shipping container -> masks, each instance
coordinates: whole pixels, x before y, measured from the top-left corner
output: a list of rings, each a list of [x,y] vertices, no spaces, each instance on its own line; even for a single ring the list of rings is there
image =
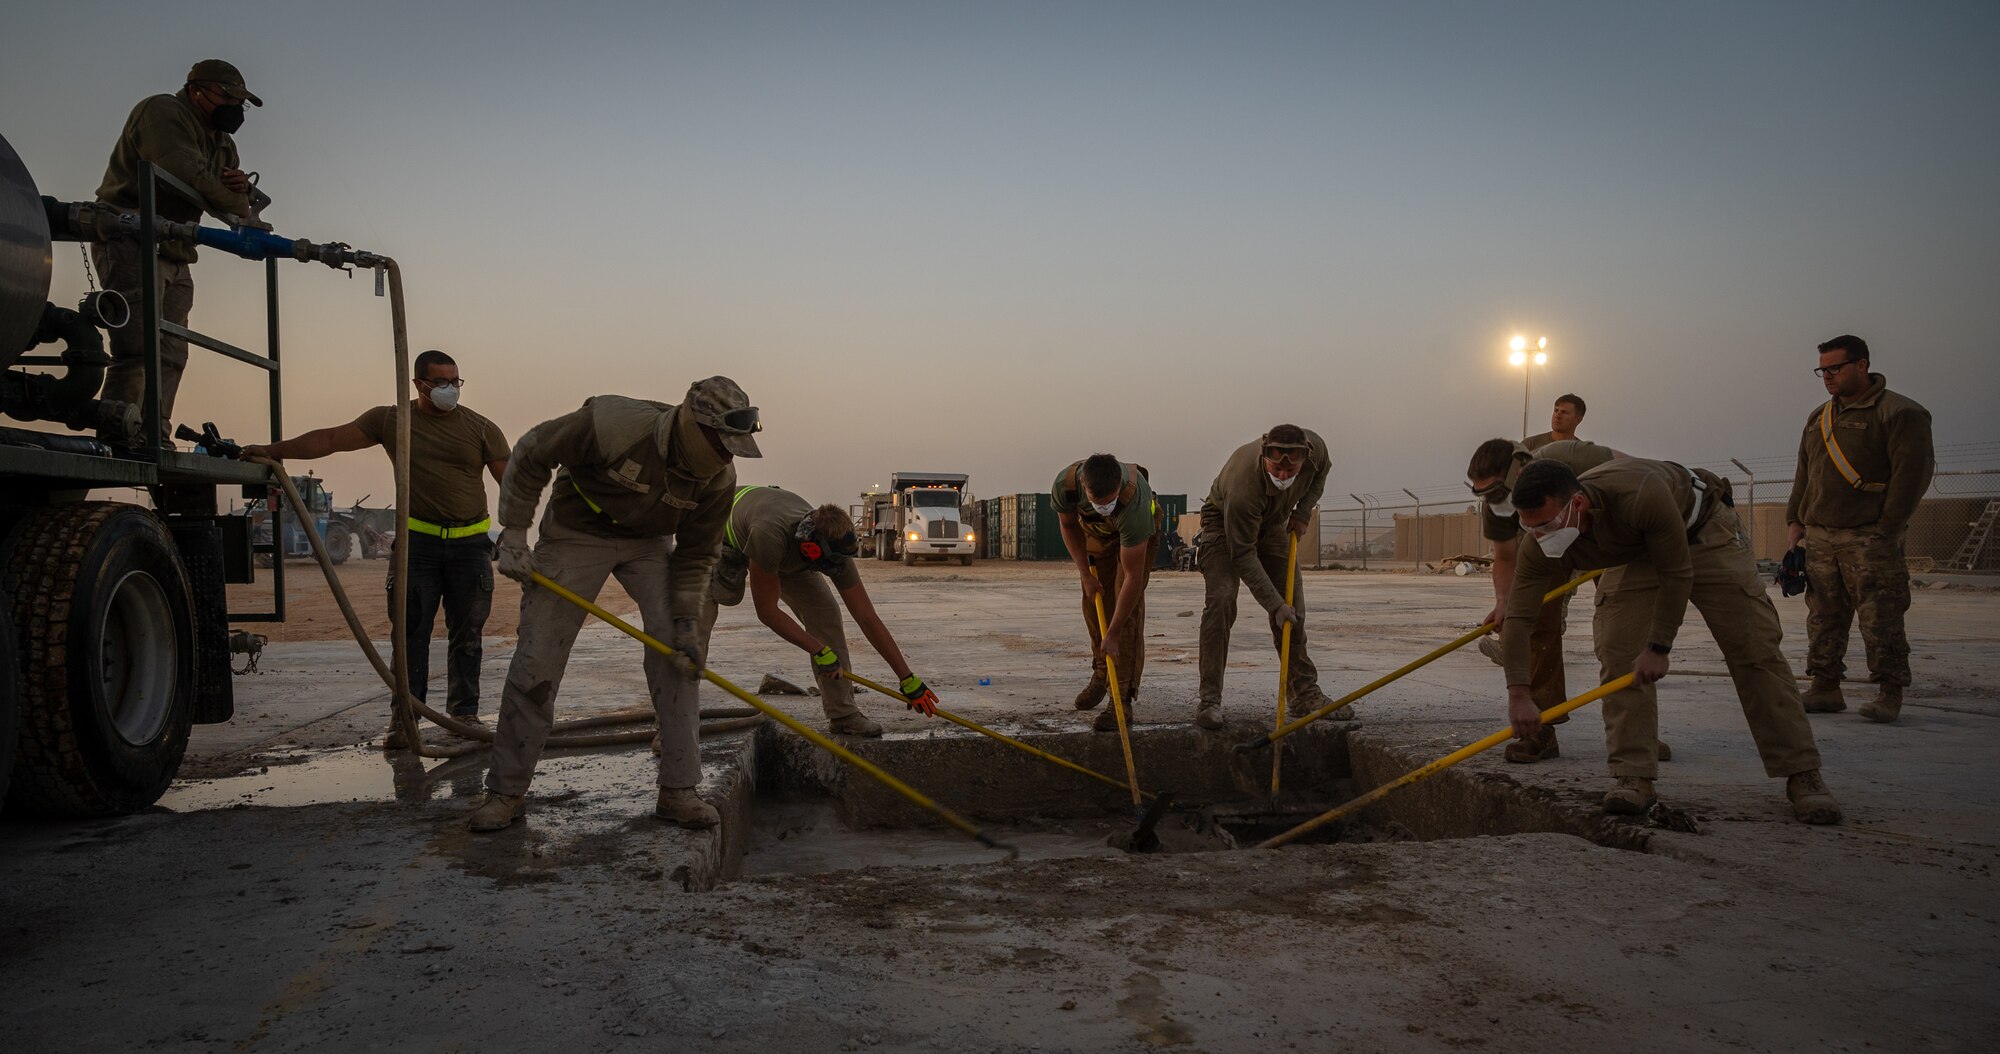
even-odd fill
[[[1003,495],[998,501],[1000,509],[1000,520],[997,533],[1000,540],[998,558],[1005,560],[1014,560],[1019,558],[1019,526],[1018,507],[1019,503],[1017,495]]]
[[[1070,557],[1063,541],[1057,516],[1053,509],[1051,495],[1046,492],[1016,494],[1017,516],[1018,558],[1022,560],[1064,560]]]
[[[965,529],[975,534],[974,552],[975,558],[984,558],[987,554],[986,517],[989,504],[989,499],[979,499],[971,503],[968,516],[964,521]]]
[[[982,551],[984,556],[991,559],[999,559],[1001,550],[1001,524],[1002,504],[1001,499],[988,499],[986,515],[979,529],[983,531]]]

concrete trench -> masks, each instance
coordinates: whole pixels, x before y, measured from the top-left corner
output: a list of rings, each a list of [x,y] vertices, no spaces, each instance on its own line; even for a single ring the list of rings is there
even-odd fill
[[[685,891],[707,891],[754,874],[812,874],[864,867],[993,863],[1003,858],[782,726],[767,724],[751,733],[721,737],[704,746],[704,796],[719,807],[725,820],[717,835],[685,839],[687,856],[672,876]],[[1240,754],[1235,747],[1261,734],[1249,725],[1209,733],[1188,725],[1146,725],[1132,731],[1141,787],[1173,793],[1175,806],[1159,823],[1163,854],[1243,849],[1434,759],[1369,733],[1363,724],[1320,722],[1285,740],[1284,792],[1274,805],[1268,795],[1271,753]],[[1127,792],[1076,774],[975,733],[892,734],[876,740],[845,740],[850,749],[1006,842],[1026,839],[1024,858],[1111,854],[1135,826]],[[1301,841],[1424,841],[1533,833],[1564,834],[1614,848],[1645,851],[1651,839],[1643,823],[1615,821],[1591,806],[1497,775],[1454,768],[1393,793],[1355,817],[1316,832]],[[1022,741],[1114,777],[1124,772],[1117,737],[1093,732],[1022,733]],[[785,847],[792,860],[766,866],[777,841],[812,840],[818,851]]]

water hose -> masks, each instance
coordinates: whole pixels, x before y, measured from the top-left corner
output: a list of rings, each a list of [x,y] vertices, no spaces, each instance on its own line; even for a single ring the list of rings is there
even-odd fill
[[[1128,783],[1086,767],[984,726],[938,706],[934,713],[950,722],[1003,743],[1053,764],[1121,790],[1127,789]],[[842,670],[842,676],[855,683],[901,701],[908,701],[901,693],[847,670]],[[1142,792],[1142,798],[1151,799],[1157,796],[1149,792]]]
[[[1289,620],[1281,630],[1280,657],[1280,680],[1277,693],[1277,702],[1274,730],[1285,723],[1293,622]],[[1284,602],[1289,609],[1294,604],[1296,592],[1298,534],[1289,532],[1289,541]],[[1273,800],[1279,795],[1282,751],[1273,751],[1270,790]]]
[[[1107,654],[1105,658],[1108,684],[1125,766],[1128,774],[1128,784],[1135,810],[1143,811],[1144,807],[1142,793],[1136,777],[1136,768],[1130,738],[1126,712],[1123,705],[1115,667],[1115,661]],[[1100,632],[1100,641],[1106,646],[1110,643],[1101,590],[1093,595],[1096,617]]]
[[[937,816],[950,826],[988,847],[1005,851],[1011,860],[1018,857],[1018,849],[995,840],[981,829],[853,752],[778,708],[767,703],[704,667],[700,672],[701,677],[869,776],[913,804]],[[530,572],[532,581],[625,633],[655,652],[671,658],[679,654],[672,648],[538,572]]]
[[[1239,745],[1236,750],[1241,753],[1248,753],[1267,748],[1279,740],[1394,681],[1484,636],[1494,628],[1494,623],[1486,622],[1468,633],[1300,718],[1281,724],[1269,734]],[[1547,603],[1602,575],[1604,568],[1584,574],[1545,594],[1543,604]]]
[[[1282,846],[1320,827],[1348,816],[1383,798],[1396,789],[1418,782],[1509,740],[1515,735],[1508,727],[1485,737],[1444,757],[1429,763],[1257,845],[1261,849]],[[1543,724],[1636,683],[1636,674],[1629,673],[1540,713]]]

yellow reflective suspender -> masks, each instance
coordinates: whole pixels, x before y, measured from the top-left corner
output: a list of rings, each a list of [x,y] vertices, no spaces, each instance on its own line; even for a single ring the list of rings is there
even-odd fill
[[[1824,446],[1836,469],[1854,489],[1871,493],[1884,491],[1887,484],[1866,482],[1849,462],[1834,436],[1833,425],[1835,399],[1829,399],[1823,408],[1820,417],[1820,430]]]
[[[741,487],[737,490],[732,498],[729,514],[725,521],[725,534],[727,543],[732,547],[740,550],[741,546],[734,532],[733,518],[735,507],[747,493],[761,489],[781,489],[774,485],[750,485]]]

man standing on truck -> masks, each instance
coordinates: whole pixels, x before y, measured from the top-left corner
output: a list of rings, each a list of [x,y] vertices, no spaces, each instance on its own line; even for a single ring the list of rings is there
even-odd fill
[[[1282,424],[1232,453],[1211,486],[1200,510],[1199,563],[1206,591],[1199,635],[1199,700],[1194,722],[1210,731],[1224,727],[1221,694],[1239,586],[1246,586],[1268,615],[1276,646],[1287,623],[1293,625],[1288,692],[1290,712],[1296,717],[1324,705],[1301,614],[1304,607],[1302,582],[1294,584],[1294,600],[1288,604],[1279,581],[1286,578],[1289,540],[1304,534],[1330,469],[1329,451],[1319,435],[1292,424]],[[1334,720],[1351,719],[1351,707],[1334,712]]]
[[[1081,576],[1083,616],[1094,654],[1090,680],[1074,701],[1077,709],[1086,711],[1101,704],[1107,691],[1107,660],[1116,663],[1122,700],[1130,720],[1144,670],[1144,600],[1162,529],[1161,513],[1143,468],[1100,452],[1066,467],[1055,479],[1050,493],[1064,543]],[[1116,713],[1108,708],[1093,723],[1096,731],[1116,731]],[[1105,635],[1099,631],[1097,601],[1100,594],[1108,598]]]
[[[97,201],[131,211],[141,208],[138,163],[148,161],[202,195],[194,202],[163,186],[156,202],[160,218],[176,222],[197,222],[204,211],[233,226],[245,222],[251,211],[252,184],[241,164],[232,135],[244,122],[246,102],[261,108],[262,100],[248,90],[238,68],[217,58],[195,62],[178,93],[153,95],[134,106],[118,138],[96,196]],[[189,321],[194,291],[190,266],[198,257],[194,244],[163,239],[158,245],[159,314],[162,321],[185,327]],[[110,330],[110,348],[114,361],[108,371],[101,398],[141,406],[145,393],[146,336],[140,324]],[[120,292],[136,311],[142,302],[141,242],[123,237],[93,244],[90,253],[104,288]],[[160,337],[160,440],[168,443],[172,410],[188,356],[186,339],[163,332]],[[100,438],[115,446],[132,445],[142,437],[104,434]]]
[[[536,571],[586,599],[595,600],[606,578],[614,575],[640,610],[643,628],[678,652],[674,660],[647,648],[643,664],[662,740],[655,817],[689,828],[714,827],[720,815],[695,792],[700,776],[697,680],[703,662],[697,631],[704,596],[720,546],[735,486],[734,457],[761,457],[753,434],[762,429],[758,412],[735,382],[719,375],[692,384],[681,405],[611,395],[593,396],[578,410],[534,427],[515,445],[501,489],[498,570],[524,583],[517,646],[503,690],[485,799],[468,816],[473,832],[501,831],[524,813],[526,792],[553,724],[555,702],[570,651],[587,613],[561,596],[530,584]],[[552,475],[554,486],[532,553],[525,536]]]
[[[405,638],[410,690],[418,700],[427,700],[430,643],[439,607],[443,606],[447,635],[447,705],[450,716],[478,720],[484,625],[490,612],[493,587],[492,550],[487,498],[481,471],[500,482],[508,465],[509,447],[497,425],[458,401],[464,383],[454,359],[440,350],[426,350],[414,363],[416,397],[411,403],[411,507],[402,527],[409,532],[409,585],[406,593]],[[279,460],[309,460],[380,445],[394,458],[396,437],[393,407],[385,405],[368,410],[348,424],[314,430],[281,442],[244,447],[244,455]],[[394,596],[393,571],[387,586]]]
[[[812,507],[805,499],[774,486],[738,487],[725,524],[723,545],[700,617],[697,641],[705,655],[720,606],[740,604],[747,586],[758,618],[766,627],[810,656],[811,669],[833,733],[868,737],[881,736],[882,727],[854,706],[852,685],[840,674],[852,666],[835,590],[866,638],[894,672],[910,709],[933,715],[938,697],[911,670],[895,639],[874,608],[857,568],[858,539],[851,516],[834,504]]]

